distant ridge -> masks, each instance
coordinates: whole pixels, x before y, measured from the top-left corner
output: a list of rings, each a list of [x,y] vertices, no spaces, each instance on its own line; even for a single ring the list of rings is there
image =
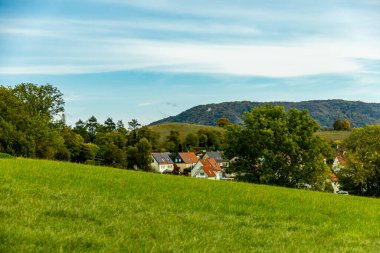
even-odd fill
[[[300,110],[307,109],[312,117],[317,121],[318,121],[321,127],[331,128],[335,120],[339,118],[342,119],[348,118],[351,122],[351,127],[361,127],[368,124],[380,124],[380,103],[367,103],[358,101],[337,100],[317,100],[297,102],[254,102],[246,101],[226,102],[215,104],[198,105],[183,112],[175,116],[171,116],[151,123],[151,125],[154,125],[166,122],[173,122],[190,123],[206,125],[216,125],[219,118],[224,117],[228,118],[233,123],[238,123],[242,122],[241,115],[245,112],[251,111],[253,107],[261,106],[265,104],[274,105],[281,105],[285,107],[285,109],[295,108]]]

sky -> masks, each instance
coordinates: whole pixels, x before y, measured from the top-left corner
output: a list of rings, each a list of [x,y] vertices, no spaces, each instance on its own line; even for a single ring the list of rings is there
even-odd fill
[[[380,102],[380,0],[292,0],[286,1],[228,0],[135,0],[0,0],[0,85],[11,86],[21,83],[51,84],[64,93],[66,121],[72,125],[80,119],[86,120],[93,115],[102,123],[107,117],[127,122],[134,118],[143,124],[177,114],[196,105],[232,101],[299,101],[323,99],[340,99],[370,102]]]

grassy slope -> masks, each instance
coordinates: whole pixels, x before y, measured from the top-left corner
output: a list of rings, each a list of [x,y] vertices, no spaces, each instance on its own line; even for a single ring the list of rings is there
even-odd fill
[[[363,198],[232,182],[221,182],[171,176],[55,162],[20,159],[12,160],[0,159],[0,252],[37,252],[72,251],[81,252],[92,251],[115,252],[223,252],[272,252],[380,252],[380,200]]]
[[[186,137],[189,133],[196,133],[201,129],[205,129],[219,131],[223,133],[224,129],[219,127],[213,126],[209,126],[193,124],[183,123],[162,123],[162,124],[150,126],[149,127],[151,130],[160,134],[160,140],[161,142],[165,141],[171,130],[176,131],[178,131],[180,134],[181,141],[184,141]]]
[[[329,141],[343,140],[349,137],[351,133],[351,131],[321,131],[317,132],[317,134],[322,137],[323,137]]]

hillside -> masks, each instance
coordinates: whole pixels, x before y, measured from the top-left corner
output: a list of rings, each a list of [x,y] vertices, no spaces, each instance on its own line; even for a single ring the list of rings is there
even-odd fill
[[[313,100],[315,101],[293,102],[269,102],[265,103],[244,101],[240,102],[228,102],[216,104],[199,105],[185,111],[175,116],[173,116],[151,123],[153,125],[165,122],[175,122],[192,123],[206,125],[216,125],[218,118],[225,117],[234,123],[241,123],[241,115],[245,112],[249,111],[254,107],[260,106],[266,104],[277,105],[281,105],[285,107],[285,109],[296,108],[300,110],[306,109],[310,112],[311,117],[318,121],[321,127],[331,128],[335,120],[339,118],[343,119],[348,118],[350,119],[352,127],[361,127],[367,124],[380,124],[380,103],[367,103],[356,101],[332,100]]]
[[[163,123],[161,124],[153,125],[149,126],[150,129],[160,135],[160,141],[161,143],[165,141],[167,136],[169,136],[171,130],[172,131],[177,131],[179,132],[181,141],[183,142],[188,134],[191,133],[196,133],[201,129],[205,129],[213,131],[223,132],[224,130],[223,128],[212,126],[200,125],[196,124],[180,123]]]
[[[40,160],[14,159],[0,159],[0,252],[174,252],[380,252],[379,233],[380,220],[378,218],[380,207],[378,199],[364,198],[233,182],[222,182],[147,173]]]

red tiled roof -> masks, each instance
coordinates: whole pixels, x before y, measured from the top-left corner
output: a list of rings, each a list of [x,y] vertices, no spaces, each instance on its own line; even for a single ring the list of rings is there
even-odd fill
[[[207,159],[202,159],[200,160],[203,166],[207,166],[208,165],[212,167],[214,171],[221,171],[221,168],[214,158],[205,158]]]
[[[216,177],[216,175],[212,167],[213,166],[208,165],[204,165],[203,168],[204,172],[209,176],[207,177]]]
[[[341,154],[337,154],[337,157],[336,157],[338,160],[340,165],[344,166],[346,164],[346,160],[345,159]]]
[[[334,173],[330,173],[329,175],[331,182],[338,182],[338,178],[337,177]]]
[[[184,162],[184,163],[189,164],[196,163],[198,162],[198,158],[195,154],[194,152],[179,152],[178,154]]]

